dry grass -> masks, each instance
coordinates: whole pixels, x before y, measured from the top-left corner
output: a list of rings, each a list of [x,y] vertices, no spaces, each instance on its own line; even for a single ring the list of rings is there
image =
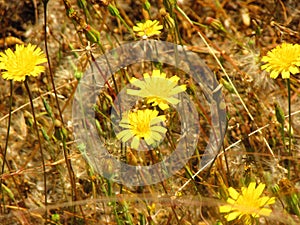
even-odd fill
[[[150,16],[143,6],[143,1],[128,0],[111,2],[119,11],[119,18],[109,12],[108,1],[52,1],[47,4],[47,42],[58,101],[63,118],[62,122],[51,83],[49,66],[46,72],[36,79],[30,77],[29,81],[42,140],[47,180],[47,218],[45,218],[45,195],[42,164],[28,96],[23,83],[15,82],[13,87],[12,116],[9,138],[7,137],[9,106],[9,82],[0,78],[0,166],[6,161],[2,180],[0,224],[176,224],[244,224],[240,219],[228,223],[217,207],[226,201],[228,187],[239,189],[252,181],[266,183],[265,195],[276,197],[276,203],[271,206],[273,213],[268,217],[259,219],[252,224],[299,224],[300,211],[299,194],[299,184],[300,87],[299,73],[291,79],[292,91],[292,157],[285,150],[288,144],[287,122],[286,118],[283,142],[280,124],[276,119],[275,104],[279,105],[287,116],[288,100],[285,80],[272,80],[266,72],[260,70],[260,57],[281,42],[300,43],[300,2],[291,0],[215,1],[211,0],[177,1],[185,15],[176,9],[171,13],[170,1],[151,1]],[[228,124],[223,144],[218,155],[210,166],[202,170],[198,163],[208,138],[204,135],[200,136],[197,150],[186,166],[171,177],[159,183],[140,187],[127,187],[100,176],[85,160],[84,148],[77,145],[73,132],[72,113],[72,103],[78,83],[76,76],[85,74],[93,60],[108,51],[131,41],[135,38],[127,28],[145,19],[156,19],[164,25],[167,17],[160,9],[166,9],[177,22],[175,30],[165,28],[158,39],[175,43],[181,43],[204,60],[223,86],[222,91],[226,104]],[[45,49],[43,4],[41,0],[34,0],[17,3],[0,2],[0,43],[2,50],[22,41],[35,44]],[[98,134],[105,141],[114,136],[105,115],[109,114],[117,87],[121,88],[129,82],[127,78],[141,76],[141,69],[149,69],[151,65],[131,65],[116,74],[116,87],[110,79],[113,88],[106,86],[96,103],[101,113],[95,114],[101,128]],[[159,162],[159,156],[122,148],[114,143],[105,143],[111,154],[124,162],[135,165]],[[74,18],[67,18],[64,2],[69,2],[80,18],[100,33],[100,42],[95,43],[85,35],[90,33]],[[179,125],[175,121],[178,116],[174,110],[169,114],[170,136],[177,142]],[[196,87],[194,92],[191,87],[189,94],[193,101],[199,101],[200,88]],[[209,112],[207,105],[200,103],[197,109],[202,115]],[[207,127],[211,118],[202,116],[201,127]],[[181,83],[193,84],[181,74]],[[5,143],[8,138],[7,154],[4,160]],[[167,149],[161,149],[163,155],[171,154]],[[289,179],[287,172],[289,160],[291,164]],[[79,2],[87,3],[85,8],[80,7]],[[175,69],[167,66],[166,70],[170,73]],[[8,35],[19,39],[7,39]],[[171,142],[166,140],[164,148]],[[203,37],[209,45],[203,43]],[[210,52],[211,47],[215,56]]]

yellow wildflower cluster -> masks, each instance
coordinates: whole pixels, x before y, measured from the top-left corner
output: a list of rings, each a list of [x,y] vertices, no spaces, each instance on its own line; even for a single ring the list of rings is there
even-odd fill
[[[127,94],[141,97],[146,99],[147,104],[151,104],[153,106],[158,106],[161,110],[165,110],[169,108],[169,104],[179,104],[179,99],[175,98],[174,95],[186,90],[186,85],[177,86],[180,77],[174,76],[167,78],[165,73],[161,72],[158,70],[153,70],[151,76],[147,73],[143,73],[144,80],[139,80],[135,78],[131,79],[130,83],[136,87],[140,88],[139,90],[129,89],[127,90]],[[117,138],[125,142],[132,138],[131,147],[137,149],[141,139],[144,139],[147,144],[151,145],[163,138],[161,134],[166,134],[167,129],[162,126],[157,124],[165,122],[166,118],[165,115],[158,116],[159,112],[156,110],[146,109],[144,110],[138,110],[135,112],[126,113],[120,122],[120,126],[126,129],[117,134]]]

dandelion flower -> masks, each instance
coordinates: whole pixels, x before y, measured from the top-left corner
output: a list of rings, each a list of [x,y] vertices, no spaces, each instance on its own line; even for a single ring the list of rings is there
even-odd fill
[[[219,210],[222,213],[229,213],[224,217],[229,221],[243,218],[246,224],[250,224],[252,218],[257,218],[261,216],[268,216],[271,214],[272,210],[268,208],[265,208],[265,206],[275,203],[275,198],[271,197],[263,196],[265,197],[260,197],[263,192],[265,188],[265,184],[260,183],[257,187],[255,182],[251,182],[248,187],[242,187],[242,192],[240,195],[234,188],[230,187],[228,190],[230,196],[227,200],[227,205],[220,206]]]
[[[151,145],[158,141],[160,141],[162,138],[161,134],[166,134],[167,129],[162,126],[154,125],[165,121],[166,119],[165,115],[158,116],[159,111],[154,110],[146,109],[144,110],[138,110],[135,112],[130,112],[125,115],[120,122],[120,126],[126,129],[117,134],[117,138],[122,141],[126,143],[129,139],[133,138],[131,144],[131,148],[138,149],[139,145],[141,139],[144,139],[147,144]]]
[[[158,24],[160,23],[156,20],[146,20],[144,23],[140,22],[135,26],[133,26],[133,31],[134,31],[138,34],[136,35],[142,37],[145,39],[152,36],[157,35],[158,35],[162,32],[159,30],[163,29],[163,26]]]
[[[0,55],[0,69],[3,70],[2,75],[4,79],[12,80],[17,81],[24,81],[27,76],[33,76],[35,77],[45,70],[44,66],[40,66],[40,64],[47,62],[47,60],[44,54],[40,48],[35,45],[28,44],[28,46],[20,45],[17,44],[14,52],[10,49],[5,50],[5,53],[1,52]]]
[[[267,53],[267,55],[262,58],[262,62],[263,62],[267,63],[260,68],[272,73],[270,73],[270,77],[275,79],[281,74],[283,79],[285,79],[290,78],[290,74],[295,74],[300,72],[299,68],[300,64],[300,46],[299,44],[295,44],[283,43],[283,44],[278,46]]]
[[[158,70],[153,70],[151,77],[148,73],[143,73],[144,80],[139,80],[133,77],[130,82],[141,90],[137,90],[129,89],[127,90],[127,94],[138,96],[145,98],[147,98],[147,103],[152,104],[152,106],[157,106],[163,110],[169,108],[169,103],[174,104],[178,104],[179,100],[173,97],[172,96],[186,90],[186,86],[184,85],[177,86],[179,77],[175,76],[169,77],[171,78],[166,78],[166,74],[162,72],[162,73]]]

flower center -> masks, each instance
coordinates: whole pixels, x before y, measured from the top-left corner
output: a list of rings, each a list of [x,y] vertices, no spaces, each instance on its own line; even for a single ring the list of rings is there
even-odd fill
[[[259,207],[259,202],[258,202],[250,197],[251,196],[244,196],[244,197],[239,199],[237,202],[238,207],[237,207],[239,211],[241,211],[246,214],[259,213],[260,208]]]
[[[152,31],[150,27],[146,27],[145,29],[144,27],[144,31],[145,35],[149,36],[147,35],[151,34]]]
[[[147,136],[151,130],[150,129],[150,124],[151,118],[147,115],[137,115],[136,113],[132,113],[134,114],[129,115],[129,122],[132,127],[132,131],[138,136],[141,138]]]

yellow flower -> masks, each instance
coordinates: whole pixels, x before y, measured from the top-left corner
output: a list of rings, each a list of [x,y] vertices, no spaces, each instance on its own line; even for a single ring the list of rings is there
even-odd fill
[[[271,72],[270,77],[275,79],[277,78],[279,74],[281,74],[283,79],[290,78],[290,74],[295,74],[300,72],[299,68],[300,64],[300,46],[299,44],[295,44],[283,43],[284,44],[278,46],[267,53],[267,56],[262,57],[262,62],[263,62],[267,63],[261,67],[263,69],[267,71],[267,72]]]
[[[145,40],[148,36],[149,37],[160,34],[162,32],[159,30],[163,29],[163,26],[158,24],[160,23],[156,20],[147,20],[143,23],[141,22],[137,23],[137,26],[133,26],[133,31],[135,31],[136,32],[138,36],[143,37]]]
[[[27,76],[33,76],[35,77],[45,70],[44,66],[38,66],[42,63],[47,62],[47,60],[44,54],[40,48],[30,44],[26,47],[23,45],[18,45],[17,43],[15,52],[10,49],[5,50],[5,53],[1,52],[0,55],[0,69],[4,70],[2,73],[3,78],[16,81],[24,81]]]
[[[240,195],[234,188],[230,187],[228,190],[230,196],[227,200],[227,205],[222,206],[221,205],[219,209],[221,213],[229,213],[225,217],[227,221],[231,221],[237,219],[244,219],[245,224],[250,224],[252,218],[257,218],[260,216],[268,216],[271,214],[272,210],[268,208],[265,208],[265,206],[275,203],[275,198],[271,197],[263,196],[265,197],[260,197],[263,192],[265,188],[265,184],[259,184],[256,189],[256,182],[251,182],[248,187],[242,187],[242,192]]]
[[[130,82],[135,86],[140,88],[140,90],[136,90],[130,89],[127,90],[127,94],[138,96],[145,98],[147,98],[147,103],[152,103],[152,106],[157,106],[163,110],[169,108],[169,103],[174,104],[178,104],[179,100],[173,97],[172,96],[186,90],[186,86],[184,85],[177,86],[178,81],[179,77],[175,76],[169,77],[171,78],[166,78],[166,74],[162,72],[162,73],[158,70],[153,70],[151,77],[148,73],[143,73],[144,81],[139,80],[133,77]]]
[[[140,141],[140,139],[144,139],[147,144],[151,145],[158,141],[159,141],[163,138],[160,133],[164,134],[168,130],[161,126],[154,124],[160,123],[165,121],[166,119],[165,115],[158,116],[158,111],[154,110],[146,109],[144,110],[138,110],[135,112],[130,112],[125,115],[120,122],[120,126],[126,129],[117,134],[117,138],[122,141],[126,143],[129,139],[133,138],[131,144],[131,148],[138,149]]]

